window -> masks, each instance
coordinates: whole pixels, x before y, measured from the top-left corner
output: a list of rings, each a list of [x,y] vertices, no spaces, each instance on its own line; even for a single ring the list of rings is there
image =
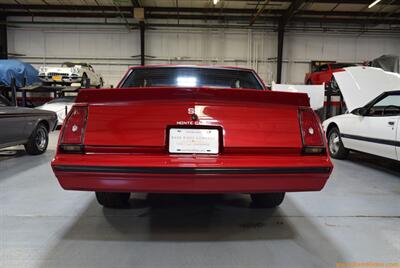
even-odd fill
[[[77,64],[70,62],[64,62],[62,65],[62,67],[67,67],[71,68],[75,66]]]
[[[388,95],[388,96],[377,102],[374,106],[375,107],[383,107],[391,105],[398,106],[400,107],[400,95]]]
[[[203,87],[226,88],[241,88],[262,90],[263,88],[252,71],[229,69],[185,67],[162,67],[158,68],[154,67],[152,68],[137,69],[130,73],[127,78],[123,83],[121,87],[123,88],[132,87]]]
[[[318,69],[318,71],[326,71],[330,68],[327,67],[329,66],[325,64],[323,65],[321,65]]]
[[[389,95],[380,100],[371,107],[369,111],[369,115],[372,116],[385,116],[396,115],[400,113],[400,94],[392,94],[394,95]]]
[[[82,63],[68,62],[64,62],[62,65],[62,67],[67,67],[71,68],[79,65],[80,66],[88,67],[88,64],[86,63]]]
[[[331,64],[331,68],[334,69],[340,69],[348,67],[358,66],[356,64],[348,63],[334,63],[336,64]]]

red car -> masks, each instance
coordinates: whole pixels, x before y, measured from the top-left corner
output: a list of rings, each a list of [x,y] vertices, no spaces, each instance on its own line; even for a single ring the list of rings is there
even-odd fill
[[[228,67],[180,66],[147,66],[130,68],[116,89],[82,89],[62,128],[56,155],[52,163],[53,170],[63,189],[95,191],[98,202],[107,207],[122,207],[127,205],[131,192],[166,193],[250,193],[254,206],[275,207],[281,203],[287,191],[318,191],[322,189],[330,175],[333,167],[327,152],[325,139],[318,118],[309,106],[307,94],[268,91],[254,70]]]
[[[338,71],[342,71],[344,67],[356,66],[356,64],[346,63],[332,63],[328,64],[324,64],[320,66],[317,67],[315,71],[308,73],[306,73],[305,78],[305,84],[309,84],[318,85],[325,83],[329,83],[332,79],[333,75],[333,73]]]

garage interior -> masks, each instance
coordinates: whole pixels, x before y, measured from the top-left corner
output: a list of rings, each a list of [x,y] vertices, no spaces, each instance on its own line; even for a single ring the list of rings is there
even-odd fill
[[[248,196],[237,194],[213,195],[190,195],[132,194],[129,209],[116,210],[98,206],[92,192],[62,190],[51,169],[50,162],[55,155],[60,131],[51,132],[47,153],[35,156],[27,155],[22,146],[0,149],[0,267],[283,267],[385,267],[400,267],[400,163],[396,161],[352,151],[347,161],[332,159],[334,166],[333,172],[322,192],[290,192],[278,209],[254,209]],[[157,64],[198,64],[248,67],[255,70],[265,83],[304,84],[304,77],[311,69],[311,61],[331,61],[361,64],[383,55],[400,55],[400,0],[383,0],[370,8],[373,0],[296,0],[292,1],[274,0],[164,0],[0,0],[0,59],[18,59],[38,68],[44,65],[59,65],[64,62],[88,62],[103,78],[105,87],[115,87],[130,66]]]

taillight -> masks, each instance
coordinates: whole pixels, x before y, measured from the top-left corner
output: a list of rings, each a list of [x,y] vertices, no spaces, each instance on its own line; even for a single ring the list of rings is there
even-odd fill
[[[65,120],[62,130],[60,143],[60,151],[67,153],[82,153],[84,148],[83,146],[85,130],[87,118],[87,105],[81,105],[77,104],[79,105],[74,105],[70,112]]]
[[[302,138],[303,146],[303,153],[310,154],[320,154],[325,153],[325,141],[321,125],[319,119],[312,109],[307,107],[308,108],[299,108],[299,119]]]

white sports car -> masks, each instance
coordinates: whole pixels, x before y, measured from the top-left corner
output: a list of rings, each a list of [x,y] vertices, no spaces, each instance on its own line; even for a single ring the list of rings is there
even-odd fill
[[[98,87],[99,88],[103,86],[103,79],[100,74],[97,74],[94,69],[90,64],[86,63],[79,63],[65,62],[59,67],[49,67],[43,66],[39,68],[39,72],[38,76],[40,80],[44,83],[49,84],[53,84],[70,85],[74,83],[79,83],[83,86],[85,86],[89,78],[90,82],[90,86]]]
[[[347,106],[348,112],[344,114],[327,119],[323,123],[323,127],[327,135],[328,144],[330,155],[334,158],[343,159],[347,157],[349,150],[353,150],[367,153],[400,161],[400,75],[396,73],[386,72],[381,69],[368,67],[350,67],[341,72],[335,73],[334,75]]]
[[[67,96],[65,97],[57,98],[50,101],[40,106],[36,107],[36,109],[52,111],[56,113],[57,115],[58,123],[57,121],[57,126],[61,126],[66,116],[72,107],[75,101],[76,96]]]

